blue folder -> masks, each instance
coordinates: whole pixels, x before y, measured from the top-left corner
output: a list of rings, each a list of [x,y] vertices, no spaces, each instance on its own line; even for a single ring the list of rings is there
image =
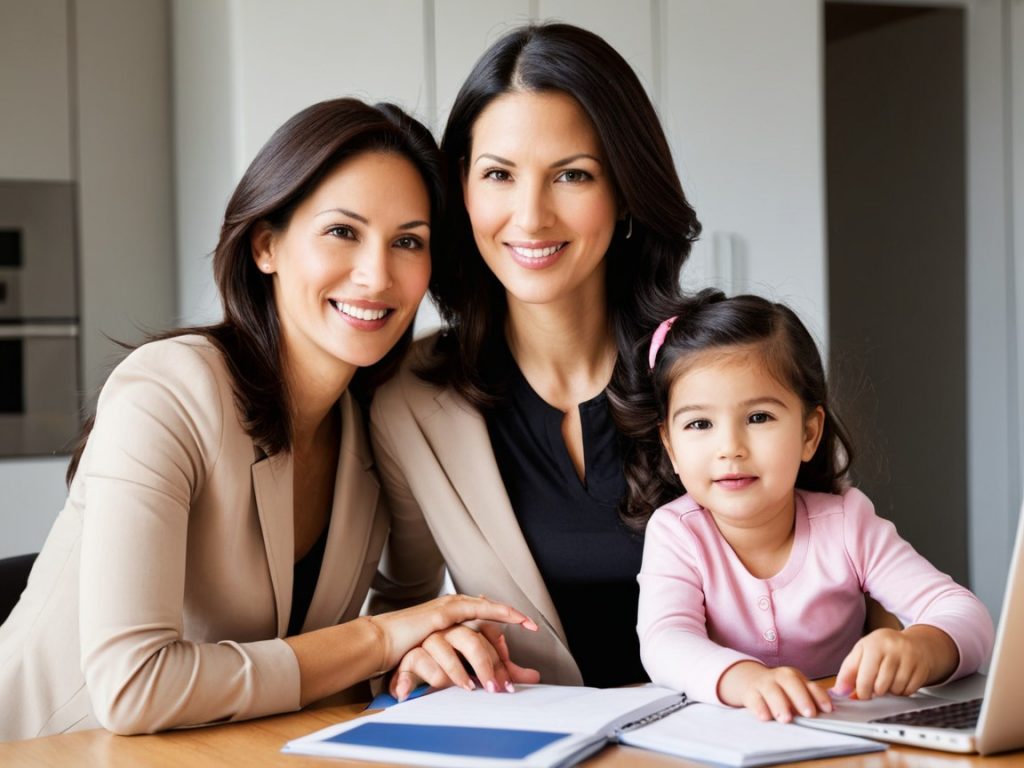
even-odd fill
[[[473,727],[369,722],[324,740],[328,742],[351,745],[376,747],[470,757],[520,759],[568,735],[564,733]]]

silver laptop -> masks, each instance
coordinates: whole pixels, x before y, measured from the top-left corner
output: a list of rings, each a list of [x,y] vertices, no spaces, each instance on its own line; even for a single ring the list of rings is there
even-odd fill
[[[869,701],[836,700],[834,712],[811,718],[796,718],[801,725],[882,740],[954,752],[990,754],[1024,747],[1024,589],[1024,506],[1022,506],[1004,600],[988,676],[975,675],[947,685],[923,689],[912,697],[882,696]]]

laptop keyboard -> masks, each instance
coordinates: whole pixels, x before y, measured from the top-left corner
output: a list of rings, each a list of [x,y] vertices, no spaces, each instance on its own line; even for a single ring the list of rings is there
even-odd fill
[[[908,712],[877,719],[870,722],[884,724],[897,724],[945,728],[968,729],[975,727],[980,713],[982,698],[977,698]]]

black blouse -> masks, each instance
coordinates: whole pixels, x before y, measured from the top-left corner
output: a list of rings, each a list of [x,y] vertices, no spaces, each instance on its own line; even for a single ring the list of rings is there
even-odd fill
[[[308,612],[320,573],[329,527],[329,522],[324,527],[319,537],[309,551],[299,560],[294,563],[292,604],[287,636],[300,634]]]
[[[640,662],[636,625],[639,588],[636,579],[641,563],[643,539],[620,522],[616,507],[626,491],[619,440],[604,392],[579,405],[583,436],[585,481],[579,479],[561,434],[563,412],[547,403],[531,388],[506,347],[488,372],[506,393],[501,405],[484,413],[495,456],[518,522],[563,624],[571,652],[587,685],[609,687],[649,680]]]

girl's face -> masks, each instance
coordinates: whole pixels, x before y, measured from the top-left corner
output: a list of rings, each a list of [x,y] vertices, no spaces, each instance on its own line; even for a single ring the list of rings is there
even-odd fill
[[[296,208],[287,225],[279,231],[263,225],[253,234],[253,255],[260,270],[273,276],[274,296],[288,359],[317,375],[328,377],[377,362],[395,345],[414,317],[430,279],[430,202],[425,184],[412,162],[399,154],[368,151],[343,160]]]
[[[603,260],[614,233],[618,207],[608,165],[595,130],[588,116],[574,99],[562,92],[511,92],[496,98],[481,112],[473,127],[470,154],[464,162],[464,196],[478,250],[512,300],[535,304],[603,298],[604,275]]]
[[[678,377],[671,387],[666,423],[662,427],[662,439],[675,471],[691,497],[711,512],[719,526],[751,528],[777,520],[779,515],[793,515],[794,487],[800,464],[814,456],[823,431],[824,413],[820,406],[808,415],[797,395],[770,375],[755,352],[742,346],[733,350],[713,350]]]

